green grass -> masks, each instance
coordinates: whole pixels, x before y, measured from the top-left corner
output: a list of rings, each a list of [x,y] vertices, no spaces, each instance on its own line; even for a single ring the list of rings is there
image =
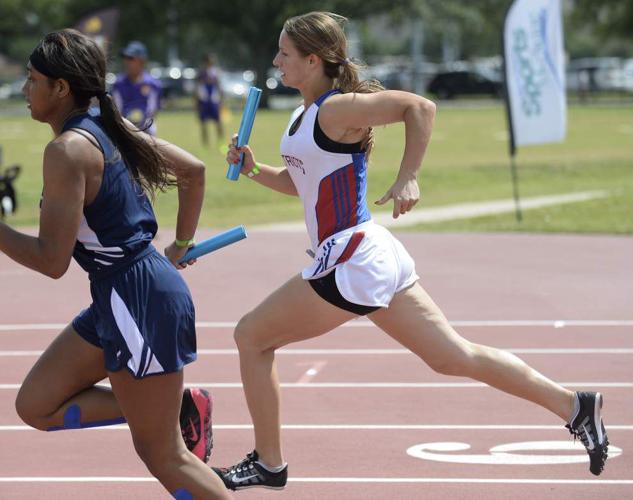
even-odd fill
[[[412,229],[430,231],[483,231],[582,232],[633,234],[633,107],[574,107],[569,108],[567,140],[563,143],[520,148],[517,157],[521,197],[526,197],[600,189],[607,189],[611,195],[603,199],[527,211],[521,224],[516,223],[512,214],[413,226]],[[510,178],[505,114],[501,105],[482,108],[445,107],[440,106],[430,147],[420,175],[422,198],[419,205],[424,207],[507,198],[513,196]],[[207,165],[207,193],[201,226],[221,228],[241,223],[250,224],[302,219],[302,207],[297,199],[272,192],[244,178],[235,183],[225,179],[226,165],[216,146],[206,151],[200,144],[198,125],[192,112],[162,112],[157,122],[160,136],[185,148],[203,159]],[[4,148],[4,165],[18,163],[23,166],[23,174],[17,182],[21,207],[9,221],[15,225],[37,225],[38,205],[41,189],[41,159],[43,148],[52,135],[48,126],[33,121],[27,116],[0,117],[0,142]],[[378,128],[376,146],[370,162],[369,185],[369,200],[372,205],[393,182],[400,162],[403,144],[403,125]],[[288,112],[260,110],[250,140],[259,161],[279,166],[279,140],[288,118]],[[176,195],[172,192],[158,197],[156,207],[160,224],[167,226],[175,224]],[[226,130],[237,130],[240,118],[239,112],[234,114]]]

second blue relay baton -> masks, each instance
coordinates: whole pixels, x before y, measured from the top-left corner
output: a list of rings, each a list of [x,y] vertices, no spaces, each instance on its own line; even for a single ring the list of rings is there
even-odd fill
[[[177,263],[182,264],[188,261],[202,256],[248,237],[244,225],[240,225],[214,236],[199,243],[190,248],[182,258]]]
[[[237,146],[240,147],[248,144],[260,98],[262,93],[261,89],[252,86],[249,91],[238,134],[237,141]],[[238,181],[240,171],[243,164],[243,154],[242,154],[238,163],[229,165],[228,168],[226,178],[233,181]]]

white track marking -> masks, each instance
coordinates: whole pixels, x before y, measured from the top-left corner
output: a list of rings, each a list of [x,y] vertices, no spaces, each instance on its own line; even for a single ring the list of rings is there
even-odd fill
[[[399,478],[389,477],[384,478],[378,477],[291,477],[287,481],[298,483],[335,483],[408,484],[543,484],[600,486],[611,485],[633,485],[633,479],[614,480],[600,479],[537,479],[507,478],[503,479],[481,478],[445,478],[403,477]],[[156,478],[148,477],[110,476],[72,476],[66,477],[19,476],[15,477],[0,477],[0,483],[97,483],[110,482],[125,483],[156,482]]]
[[[633,320],[622,320],[460,320],[450,321],[451,325],[455,327],[552,327],[560,329],[566,327],[584,327],[589,326],[610,327],[633,326]],[[0,324],[0,331],[45,330],[50,330],[59,331],[66,327],[68,323],[26,323],[22,324]],[[234,321],[201,321],[196,323],[196,328],[234,328],[238,322]],[[370,327],[377,328],[372,322],[364,320],[352,320],[338,328]]]
[[[407,455],[419,459],[445,463],[469,464],[504,465],[551,465],[588,462],[589,458],[582,443],[578,441],[535,441],[503,444],[491,447],[488,454],[466,453],[471,447],[468,443],[456,442],[441,442],[425,443],[412,446],[407,449]],[[622,449],[610,444],[609,449],[609,460],[622,455]],[[523,453],[525,452],[538,452],[545,451],[567,452],[554,454]],[[513,453],[518,451],[522,453]]]
[[[456,430],[488,431],[493,430],[506,431],[510,430],[525,431],[561,431],[561,425],[501,425],[449,424],[445,425],[421,424],[282,424],[282,430],[313,430],[334,431],[338,430],[355,431],[404,431],[408,430],[421,431]],[[253,424],[213,424],[213,430],[253,430]],[[36,431],[36,429],[26,425],[0,425],[0,432]],[[81,429],[81,431],[110,431],[129,430],[127,424],[116,425]],[[633,425],[606,425],[607,431],[633,431]]]
[[[411,351],[404,349],[334,349],[281,349],[276,351],[276,355],[343,355],[347,356],[356,355],[408,355],[415,356]],[[572,355],[595,354],[615,354],[620,355],[633,354],[633,348],[519,348],[511,348],[500,347],[502,350],[516,354],[526,354],[555,355],[567,354]],[[0,357],[28,357],[39,356],[44,352],[41,350],[0,350]],[[239,353],[237,349],[198,349],[197,355],[228,355],[237,356]],[[318,371],[328,362],[325,361],[318,361],[319,366],[313,366],[312,368]]]
[[[318,360],[318,361],[307,363],[300,363],[304,365],[307,364],[311,367],[298,379],[297,383],[310,383],[313,379],[322,369],[326,364],[327,366],[327,361],[323,360]]]
[[[453,383],[431,382],[338,382],[285,383],[281,382],[280,387],[288,389],[321,389],[325,388],[336,389],[365,389],[369,388],[374,389],[460,389],[491,388],[487,384],[476,382],[457,382]],[[633,382],[559,382],[560,385],[568,387],[607,388],[628,389],[633,388]],[[184,384],[189,387],[220,389],[242,389],[242,384],[238,382],[217,383],[203,382],[193,382]],[[0,384],[0,390],[18,390],[22,384],[13,383]],[[109,383],[101,383],[97,386],[110,387]]]

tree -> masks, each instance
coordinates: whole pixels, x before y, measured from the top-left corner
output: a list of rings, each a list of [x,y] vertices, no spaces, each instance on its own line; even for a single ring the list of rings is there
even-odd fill
[[[329,10],[345,16],[353,16],[355,20],[372,13],[391,10],[393,6],[389,0],[300,0],[291,3],[284,0],[232,0],[229,9],[225,3],[204,1],[187,2],[180,11],[183,19],[191,20],[195,19],[207,26],[210,31],[230,37],[235,47],[235,53],[242,53],[251,68],[255,69],[257,76],[257,86],[264,90],[260,104],[267,107],[268,93],[265,81],[274,56],[278,48],[278,38],[286,18],[314,10]],[[410,5],[410,1],[399,2],[401,6]]]
[[[633,2],[620,0],[603,0],[599,2],[591,0],[567,0],[568,13],[566,21],[568,43],[566,44],[572,57],[617,55],[625,57],[633,57]]]

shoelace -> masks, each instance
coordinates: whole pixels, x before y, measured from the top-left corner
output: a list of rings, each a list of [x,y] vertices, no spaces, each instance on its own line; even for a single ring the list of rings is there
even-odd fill
[[[570,426],[568,426],[569,432],[574,436],[574,443],[578,437],[586,448],[590,447],[589,446],[589,440],[584,426],[580,426],[578,429],[574,429]],[[593,441],[593,436],[590,432],[590,435]]]
[[[247,454],[247,457],[232,468],[231,467],[230,473],[237,473],[249,471],[254,469],[254,465],[255,459],[253,452]]]
[[[597,451],[600,451],[601,461],[600,470],[603,470],[604,466],[604,462],[608,458],[608,454],[606,446],[610,443],[606,439],[602,446],[597,446],[592,450],[588,450],[589,442],[585,428],[585,426],[581,426],[577,429],[572,429],[571,426],[567,425],[568,430],[574,437],[574,441],[579,438],[587,450],[588,453],[593,454]],[[590,436],[595,444],[598,441],[593,438],[593,433],[589,432]]]

